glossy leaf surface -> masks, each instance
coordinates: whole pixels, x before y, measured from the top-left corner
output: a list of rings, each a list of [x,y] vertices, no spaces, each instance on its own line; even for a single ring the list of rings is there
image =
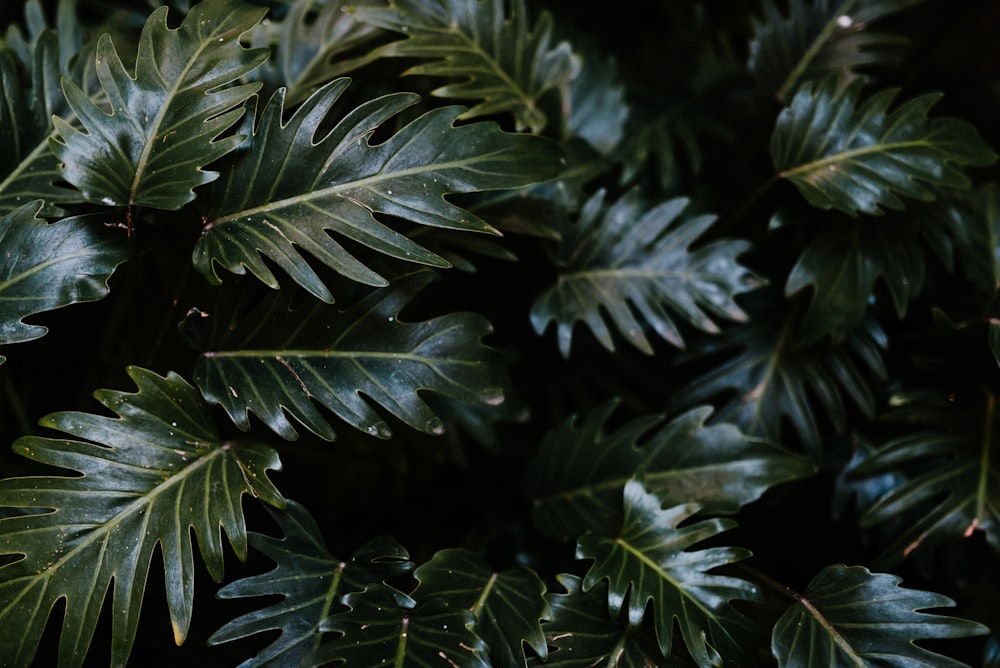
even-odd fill
[[[217,581],[223,574],[223,530],[238,557],[245,558],[247,540],[241,501],[245,493],[280,507],[285,502],[267,477],[267,470],[281,468],[276,452],[268,446],[222,442],[197,391],[174,373],[164,378],[134,366],[128,370],[139,390],[134,394],[104,390],[95,395],[117,418],[74,412],[53,413],[41,423],[72,438],[23,437],[14,444],[15,451],[39,463],[70,470],[79,475],[10,478],[0,481],[0,506],[44,511],[0,519],[0,553],[18,557],[0,567],[0,621],[6,627],[16,626],[20,632],[0,634],[0,655],[15,665],[28,665],[54,606],[64,598],[66,611],[59,649],[59,666],[82,666],[107,594],[111,591],[112,663],[124,665],[135,638],[146,581],[157,544],[162,554],[167,599],[175,642],[183,642],[191,622],[194,593],[194,536],[207,569]]]

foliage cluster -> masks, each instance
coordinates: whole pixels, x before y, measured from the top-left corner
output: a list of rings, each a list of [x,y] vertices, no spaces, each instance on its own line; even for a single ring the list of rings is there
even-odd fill
[[[166,2],[4,2],[0,68],[0,433],[6,447],[0,463],[0,663],[11,665],[433,666],[725,666],[1000,665],[997,562],[1000,551],[1000,312],[1000,191],[996,185],[1000,71],[992,39],[1000,14],[988,0],[787,0],[626,3],[508,0],[173,0]]]

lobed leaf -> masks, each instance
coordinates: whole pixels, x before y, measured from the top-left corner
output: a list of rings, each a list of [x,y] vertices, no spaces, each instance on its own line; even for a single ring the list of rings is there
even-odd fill
[[[935,195],[926,184],[956,188],[969,188],[970,180],[958,167],[967,165],[980,166],[992,163],[998,157],[969,122],[954,118],[928,118],[927,113],[941,95],[932,93],[913,98],[888,111],[899,90],[888,89],[877,92],[862,104],[859,100],[864,81],[856,80],[846,83],[835,77],[829,77],[816,84],[804,84],[779,116],[771,140],[770,153],[778,176],[792,182],[812,205],[825,209],[837,209],[856,218],[859,213],[882,214],[883,208],[902,209],[900,195],[923,201],[932,201]]]
[[[771,650],[781,668],[878,665],[883,666],[945,668],[967,665],[914,644],[919,639],[960,638],[988,633],[986,627],[969,620],[921,612],[929,608],[950,607],[955,604],[951,599],[936,593],[899,587],[902,578],[890,574],[872,573],[864,567],[838,564],[825,567],[811,582],[803,595],[796,595],[796,603],[783,614],[773,629]]]
[[[36,200],[0,217],[0,292],[0,344],[20,343],[46,335],[47,327],[23,322],[24,317],[80,302],[100,300],[110,291],[107,282],[113,272],[127,257],[124,239],[102,224],[105,218],[91,215],[66,218],[51,225],[36,217],[44,204]],[[6,359],[0,354],[0,364]]]
[[[78,475],[10,478],[0,481],[0,507],[43,511],[0,519],[0,554],[16,557],[0,566],[0,623],[7,628],[18,628],[20,632],[0,634],[0,656],[14,665],[28,665],[53,609],[62,598],[66,602],[59,649],[59,666],[82,666],[109,589],[112,593],[112,664],[124,665],[134,642],[148,572],[157,543],[162,553],[167,602],[176,643],[182,643],[191,622],[194,595],[193,530],[206,568],[217,581],[223,576],[222,529],[239,558],[246,558],[246,532],[240,498],[246,493],[279,507],[285,503],[265,472],[281,468],[276,452],[267,446],[224,442],[214,428],[208,410],[195,389],[174,373],[161,377],[135,366],[127,370],[139,390],[131,394],[103,389],[94,395],[118,416],[114,418],[75,412],[53,413],[42,420],[43,425],[84,440],[23,437],[13,444],[15,452],[35,461],[71,471]]]
[[[266,60],[266,50],[243,48],[239,38],[260,20],[266,12],[238,0],[207,0],[194,6],[177,29],[167,27],[167,7],[159,7],[147,20],[140,37],[134,76],[126,70],[108,34],[101,37],[97,45],[96,68],[111,111],[99,107],[72,80],[63,79],[63,91],[70,106],[83,125],[82,131],[59,117],[53,119],[57,133],[49,145],[62,163],[61,172],[65,179],[80,189],[87,201],[113,206],[146,206],[164,209],[178,209],[195,198],[192,189],[216,179],[219,174],[202,168],[239,146],[240,137],[220,137],[243,116],[245,101],[261,86],[255,83],[231,85]]]
[[[283,438],[294,439],[298,436],[286,413],[316,434],[333,441],[336,434],[317,404],[361,431],[385,439],[391,435],[390,427],[371,404],[377,404],[416,430],[435,434],[443,432],[443,423],[419,396],[423,390],[482,404],[496,404],[503,400],[503,379],[496,355],[479,340],[492,330],[487,320],[474,313],[452,313],[419,322],[401,322],[398,313],[432,277],[424,272],[406,279],[389,290],[377,291],[346,310],[311,300],[305,305],[293,307],[294,294],[287,291],[270,293],[251,312],[240,314],[191,312],[184,326],[202,351],[193,376],[208,401],[221,404],[240,429],[249,429],[248,413],[254,413]]]
[[[435,96],[478,102],[458,118],[467,119],[504,113],[513,113],[517,129],[540,133],[549,122],[542,99],[550,92],[557,92],[575,77],[579,64],[568,43],[562,42],[551,48],[552,22],[549,13],[542,13],[530,31],[524,0],[513,0],[508,13],[506,0],[390,0],[388,7],[355,7],[351,11],[359,20],[407,36],[374,50],[367,58],[402,57],[425,60],[409,69],[403,74],[448,78],[456,81],[432,91]]]
[[[333,612],[344,609],[339,600],[347,594],[364,591],[369,585],[406,573],[413,567],[404,548],[389,537],[376,538],[363,545],[347,561],[341,561],[329,553],[316,522],[304,507],[289,499],[285,511],[271,513],[284,535],[280,538],[250,532],[248,536],[250,546],[272,559],[276,565],[270,572],[233,581],[218,591],[218,597],[228,599],[278,595],[282,598],[279,602],[244,614],[226,623],[208,639],[210,645],[234,641],[263,632],[279,630],[281,635],[252,658],[240,664],[240,668],[297,666],[320,645],[319,623]]]
[[[813,467],[802,457],[783,451],[771,443],[747,437],[731,424],[705,425],[712,411],[706,406],[692,409],[668,421],[659,414],[635,419],[611,433],[604,433],[605,424],[619,402],[613,400],[588,414],[581,423],[574,417],[563,422],[546,436],[537,454],[529,464],[526,486],[532,501],[532,516],[535,526],[545,535],[568,541],[588,531],[611,532],[621,520],[621,490],[641,469],[646,489],[663,497],[666,504],[697,503],[703,513],[735,513],[740,507],[759,498],[766,489],[779,483],[813,474]]]
[[[614,352],[614,344],[608,324],[613,324],[630,343],[648,355],[654,352],[645,330],[650,329],[661,338],[677,346],[683,346],[681,334],[665,306],[696,328],[709,332],[720,331],[711,316],[739,321],[747,319],[734,297],[761,284],[758,279],[735,259],[750,247],[748,242],[720,239],[690,251],[690,247],[716,219],[707,214],[683,220],[681,216],[689,201],[683,198],[672,199],[646,211],[644,207],[635,189],[605,208],[603,190],[587,201],[577,222],[564,231],[558,253],[559,276],[556,283],[543,292],[532,305],[531,320],[536,332],[541,335],[552,321],[556,322],[559,350],[568,358],[575,323],[582,320],[605,348]]]
[[[339,79],[325,86],[304,102],[286,124],[282,120],[283,93],[279,90],[265,108],[257,126],[247,135],[224,179],[216,183],[209,195],[204,230],[194,250],[194,264],[212,283],[220,283],[215,264],[240,275],[248,270],[273,289],[279,284],[263,258],[270,259],[316,297],[332,303],[334,297],[298,249],[304,250],[325,265],[355,281],[380,287],[387,281],[328,234],[331,230],[356,243],[398,259],[434,266],[448,266],[445,260],[377,219],[378,212],[423,225],[464,231],[494,232],[486,222],[444,199],[446,194],[519,187],[557,176],[560,158],[557,146],[537,137],[506,134],[489,122],[454,127],[457,108],[439,108],[422,115],[379,144],[370,144],[371,133],[417,101],[415,95],[400,93],[374,99],[345,114],[325,135],[318,130],[347,86],[347,79]]]
[[[721,665],[724,660],[740,660],[749,646],[746,641],[750,623],[730,606],[731,599],[755,599],[759,592],[753,584],[737,578],[709,573],[714,569],[747,558],[750,553],[740,548],[716,547],[693,551],[687,549],[734,526],[733,522],[720,519],[704,520],[679,526],[699,510],[695,504],[678,505],[663,510],[659,496],[646,491],[639,480],[630,480],[624,488],[624,521],[616,537],[589,533],[580,537],[577,548],[577,558],[594,560],[583,581],[584,592],[603,580],[608,580],[608,606],[613,617],[625,608],[630,625],[637,626],[642,622],[647,605],[651,603],[658,642],[663,656],[669,656],[672,648],[674,623],[676,619],[684,644],[699,666]]]

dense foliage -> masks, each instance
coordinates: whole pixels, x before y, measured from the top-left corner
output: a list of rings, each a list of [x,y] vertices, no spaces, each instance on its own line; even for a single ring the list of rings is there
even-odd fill
[[[989,0],[784,0],[633,3],[515,0],[179,0],[168,2],[4,2],[0,79],[0,434],[7,445],[0,464],[0,661],[3,665],[486,666],[999,666],[1000,448],[1000,189],[993,183],[1000,143],[999,9]]]

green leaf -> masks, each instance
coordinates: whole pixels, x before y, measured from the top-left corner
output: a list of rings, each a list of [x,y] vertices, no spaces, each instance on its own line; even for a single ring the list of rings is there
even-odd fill
[[[261,86],[257,83],[229,85],[253,70],[268,56],[264,49],[245,49],[238,39],[261,19],[265,12],[237,0],[207,0],[194,6],[177,30],[167,27],[167,7],[161,7],[150,15],[140,37],[135,75],[127,72],[109,36],[104,34],[97,44],[97,72],[110,106],[110,113],[96,104],[72,81],[64,78],[63,87],[68,103],[82,123],[82,131],[58,117],[53,120],[58,134],[49,144],[62,163],[63,177],[81,190],[87,201],[108,205],[147,206],[163,209],[178,209],[195,198],[193,188],[214,180],[219,174],[202,168],[239,146],[240,137],[219,137],[244,115],[244,102]]]
[[[890,574],[872,573],[864,567],[838,564],[826,567],[810,582],[804,595],[796,595],[796,603],[783,614],[773,630],[771,650],[781,668],[802,667],[814,668],[831,667],[884,666],[942,668],[957,667],[966,665],[916,645],[915,641],[921,639],[959,638],[985,634],[989,629],[976,622],[958,618],[920,612],[928,608],[951,607],[955,603],[946,596],[930,592],[900,587],[901,578]]]
[[[885,416],[886,420],[908,426],[907,433],[886,443],[855,471],[861,476],[898,471],[909,473],[908,480],[888,492],[866,511],[861,520],[862,526],[875,526],[900,517],[909,518],[901,535],[882,552],[877,563],[887,565],[897,563],[918,549],[968,537],[977,531],[984,532],[987,543],[1000,553],[1000,470],[997,466],[1000,422],[996,397],[990,392],[949,393],[943,390],[896,395],[892,400],[893,410]]]
[[[22,319],[30,315],[63,307],[74,303],[99,300],[109,292],[107,282],[117,266],[126,260],[127,254],[123,237],[104,225],[105,216],[82,216],[64,219],[51,225],[35,217],[44,203],[36,200],[0,217],[0,298],[0,344],[20,343],[46,335],[47,327],[26,323]],[[0,355],[0,364],[6,358]]]
[[[387,290],[378,290],[346,310],[312,300],[295,307],[293,291],[273,292],[246,314],[190,314],[185,325],[202,350],[193,375],[208,401],[221,404],[238,427],[249,430],[248,413],[252,412],[286,440],[298,437],[285,412],[322,438],[333,440],[336,434],[317,404],[363,432],[388,439],[392,430],[371,404],[377,404],[410,426],[425,433],[442,433],[443,423],[420,397],[420,392],[427,391],[482,404],[494,404],[502,402],[504,381],[498,357],[479,340],[491,331],[490,323],[475,313],[453,313],[414,323],[400,321],[399,312],[433,276],[423,271]]]
[[[959,188],[969,188],[970,179],[957,167],[967,165],[983,166],[991,163],[998,157],[969,122],[954,118],[927,118],[928,111],[942,95],[935,93],[925,94],[900,104],[890,112],[889,108],[898,93],[897,88],[878,91],[859,106],[859,99],[864,82],[859,79],[846,84],[834,76],[816,84],[806,83],[797,91],[788,107],[779,115],[771,141],[771,158],[779,176],[793,183],[812,205],[825,209],[835,208],[856,218],[858,213],[881,214],[884,208],[900,209],[904,206],[898,195],[924,201],[934,200],[934,193],[926,184]]]
[[[753,584],[737,578],[710,573],[714,568],[736,562],[751,555],[746,549],[717,547],[694,551],[686,549],[736,526],[732,521],[713,518],[679,526],[699,510],[693,503],[662,509],[660,497],[646,491],[639,480],[630,480],[624,488],[624,522],[617,537],[587,533],[579,538],[576,557],[594,561],[584,579],[584,591],[588,590],[604,579],[608,580],[609,593],[608,602],[611,615],[616,617],[623,607],[627,610],[629,623],[636,627],[642,622],[647,605],[651,602],[659,647],[663,656],[669,656],[673,641],[674,620],[678,624],[685,645],[699,666],[715,666],[744,655],[748,647],[744,642],[750,623],[730,606],[731,599],[755,599],[759,592]]]
[[[781,101],[804,80],[819,79],[828,74],[852,75],[859,67],[891,64],[899,60],[900,48],[908,40],[893,35],[872,31],[870,26],[923,0],[789,0],[787,17],[772,0],[764,0],[761,19],[753,19],[753,38],[750,45],[749,67],[764,89]]]
[[[592,668],[596,666],[606,666],[610,668],[648,668],[652,666],[675,668],[691,665],[675,652],[665,659],[655,639],[641,629],[630,625],[624,620],[609,618],[606,587],[598,585],[586,592],[582,591],[580,578],[565,573],[555,577],[566,590],[566,594],[552,593],[546,595],[553,617],[542,626],[551,649],[547,661],[533,660],[529,664],[536,668]]]
[[[298,666],[308,654],[319,646],[318,624],[328,615],[343,608],[339,601],[345,594],[363,591],[370,585],[409,572],[413,567],[404,548],[389,537],[373,539],[357,550],[348,561],[339,560],[329,553],[316,522],[304,507],[289,499],[285,511],[271,513],[285,536],[278,538],[256,533],[249,533],[249,545],[275,561],[276,567],[269,572],[235,581],[220,589],[217,597],[226,599],[281,595],[281,601],[242,615],[224,625],[208,639],[210,645],[234,641],[259,633],[280,629],[281,635],[254,657],[240,664],[241,668],[264,666]]]
[[[308,668],[334,662],[350,666],[376,666],[383,665],[406,666],[450,666],[460,668],[490,668],[486,645],[470,628],[476,623],[472,611],[454,609],[437,597],[418,603],[404,594],[383,585],[372,585],[364,593],[346,595],[344,602],[352,610],[331,616],[321,624],[321,631],[341,633],[340,637],[321,646],[301,667]]]
[[[580,72],[569,84],[567,101],[568,107],[566,122],[569,135],[582,138],[602,155],[609,155],[623,140],[630,111],[625,88],[619,67],[614,59],[609,59],[595,48],[585,54]]]
[[[75,412],[53,413],[42,420],[43,425],[84,440],[23,437],[14,444],[14,451],[39,463],[60,467],[80,475],[10,478],[0,481],[0,507],[34,509],[45,511],[0,519],[0,553],[19,557],[0,566],[0,624],[20,632],[0,634],[0,655],[14,665],[28,665],[50,614],[60,599],[66,599],[59,651],[59,666],[82,666],[108,590],[113,591],[111,663],[124,666],[135,638],[146,580],[157,543],[161,548],[167,599],[175,642],[183,642],[191,621],[194,593],[193,530],[206,568],[217,581],[223,574],[222,528],[239,558],[246,557],[246,535],[240,497],[248,493],[278,507],[285,503],[266,475],[267,469],[280,469],[276,452],[270,447],[222,441],[198,392],[175,373],[163,378],[135,366],[127,371],[138,387],[138,393],[99,390],[94,396],[119,417],[114,418]]]
[[[559,349],[568,358],[574,323],[582,320],[606,349],[615,351],[609,320],[630,343],[648,355],[654,352],[645,329],[676,346],[683,346],[681,335],[666,307],[700,330],[714,333],[720,331],[711,316],[739,321],[747,319],[734,296],[758,286],[760,281],[735,258],[749,248],[748,242],[722,239],[701,246],[693,251],[689,248],[716,220],[711,214],[681,219],[689,200],[682,198],[672,199],[647,210],[635,189],[605,208],[603,189],[585,204],[579,220],[564,231],[558,254],[559,275],[556,283],[543,292],[532,305],[531,320],[536,332],[541,334],[555,320]]]
[[[520,187],[558,175],[560,156],[557,146],[537,137],[502,133],[492,122],[453,126],[458,108],[441,108],[425,113],[379,144],[369,144],[372,131],[417,101],[415,95],[400,93],[377,98],[347,113],[325,135],[316,133],[349,82],[343,78],[327,85],[305,101],[287,123],[282,122],[283,93],[279,90],[267,105],[256,128],[246,138],[225,178],[211,190],[204,231],[194,250],[194,264],[212,283],[220,283],[214,264],[241,275],[248,269],[271,288],[279,285],[263,258],[270,259],[319,299],[332,302],[334,297],[297,249],[304,250],[325,265],[357,282],[385,286],[386,280],[331,237],[328,229],[361,245],[402,260],[436,266],[448,266],[446,261],[375,218],[377,212],[422,225],[458,230],[493,232],[486,222],[445,200],[445,194]]]
[[[662,415],[647,416],[632,421],[606,435],[603,428],[618,402],[612,401],[589,413],[581,423],[573,416],[547,435],[534,459],[529,464],[526,489],[532,500],[532,518],[539,531],[558,540],[570,540],[587,531],[612,532],[621,521],[621,489],[641,468],[646,489],[663,497],[667,504],[697,503],[703,513],[734,513],[775,484],[813,474],[813,469],[804,458],[784,451],[770,443],[747,437],[730,424],[705,425],[713,409],[706,407],[695,408],[667,422]]]
[[[550,614],[543,595],[546,588],[536,573],[526,568],[518,567],[499,572],[493,571],[486,560],[477,553],[464,549],[445,549],[437,552],[431,560],[417,568],[414,575],[420,583],[414,594],[420,600],[427,600],[433,597],[441,598],[449,607],[470,610],[476,617],[476,634],[488,644],[491,664],[495,666],[527,666],[522,643],[527,643],[542,660],[547,656],[547,647],[540,622]]]
[[[390,0],[388,8],[358,7],[351,10],[359,20],[406,35],[406,39],[394,41],[373,51],[368,58],[399,57],[416,58],[426,61],[409,68],[404,74],[447,78],[456,81],[432,91],[435,96],[461,100],[474,100],[478,103],[460,116],[462,120],[512,112],[518,130],[540,133],[550,121],[543,100],[550,91],[556,93],[573,79],[579,66],[569,44],[563,41],[551,48],[552,22],[549,13],[542,13],[530,32],[524,0],[512,0],[508,14],[506,0]]]

